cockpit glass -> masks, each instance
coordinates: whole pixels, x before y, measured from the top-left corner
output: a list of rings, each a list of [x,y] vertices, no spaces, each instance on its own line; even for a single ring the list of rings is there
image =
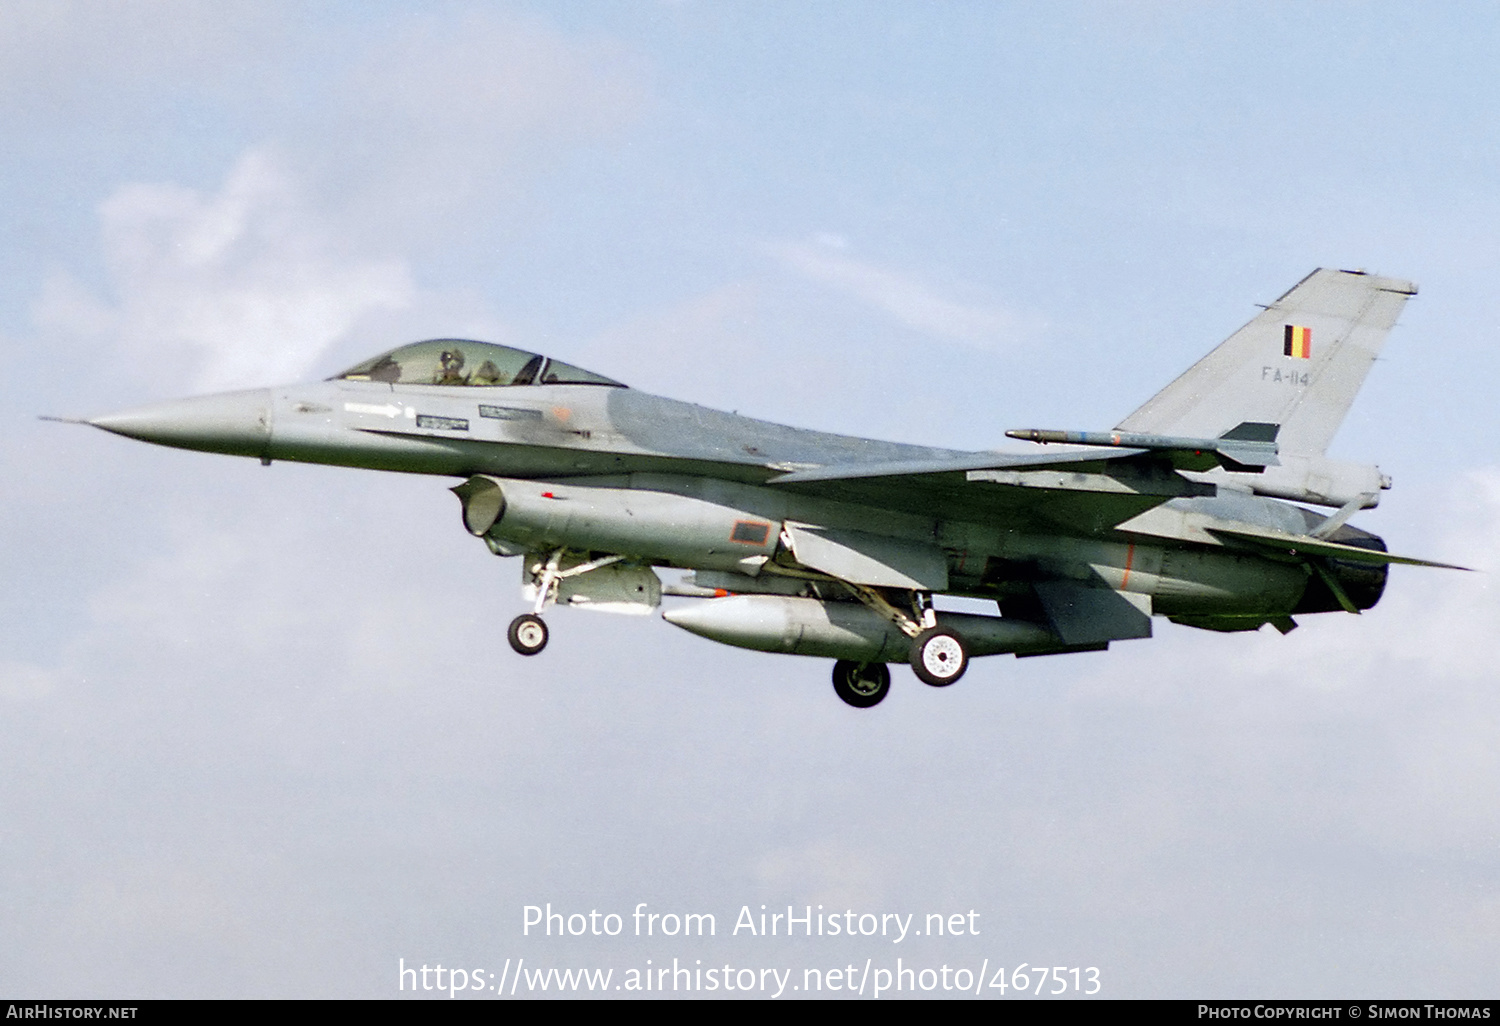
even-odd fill
[[[619,382],[539,355],[495,344],[467,340],[439,339],[409,344],[360,364],[335,377],[344,380],[453,386],[482,386],[486,387],[543,384],[590,384],[623,387]]]
[[[589,371],[555,360],[549,360],[541,376],[540,384],[587,384],[618,385],[617,382]]]

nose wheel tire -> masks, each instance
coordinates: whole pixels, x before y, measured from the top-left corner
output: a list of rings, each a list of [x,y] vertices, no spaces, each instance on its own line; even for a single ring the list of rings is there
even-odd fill
[[[960,636],[950,629],[938,626],[923,631],[912,640],[910,661],[916,676],[926,684],[936,687],[948,686],[962,677],[967,667],[968,655],[966,647]]]
[[[508,641],[516,653],[527,656],[535,655],[544,649],[548,641],[548,629],[544,621],[532,614],[524,614],[515,618],[511,623],[508,630]]]
[[[883,701],[890,689],[890,675],[888,667],[883,663],[858,663],[846,660],[838,660],[833,668],[833,682],[835,691],[844,702],[857,708],[869,708]]]

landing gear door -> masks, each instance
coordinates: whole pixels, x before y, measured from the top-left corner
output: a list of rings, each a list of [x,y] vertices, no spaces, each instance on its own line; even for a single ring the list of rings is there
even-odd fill
[[[627,615],[650,615],[661,603],[661,582],[648,566],[620,563],[612,563],[569,576],[561,576],[556,582],[555,600],[557,604]],[[523,566],[523,594],[527,602],[535,602],[540,571],[546,559],[529,555]],[[583,565],[585,557],[560,560],[559,568],[565,575],[571,564]]]

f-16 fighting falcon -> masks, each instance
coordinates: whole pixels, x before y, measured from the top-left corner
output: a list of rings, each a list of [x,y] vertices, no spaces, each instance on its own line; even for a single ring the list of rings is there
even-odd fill
[[[921,682],[941,688],[961,679],[972,657],[1007,653],[1022,657],[1103,650],[1112,642],[1150,637],[1153,616],[1213,631],[1293,630],[1302,614],[1362,611],[1380,600],[1391,564],[1448,565],[1390,554],[1382,539],[1347,522],[1392,484],[1376,466],[1329,460],[1326,450],[1415,285],[1362,272],[1317,269],[1110,431],[1018,428],[1008,436],[1040,444],[1032,454],[954,451],[862,439],[782,426],[650,395],[553,358],[464,338],[421,341],[376,356],[326,381],[189,398],[94,418],[86,422],[122,436],[192,450],[454,477],[464,527],[497,556],[519,558],[526,610],[509,625],[509,643],[520,656],[536,656],[548,643],[544,611],[556,604],[643,615],[660,607],[663,594],[693,598],[664,610],[667,622],[708,639],[753,650],[832,658],[834,691],[853,707],[873,707],[888,694],[891,662],[908,662]],[[998,615],[938,611],[935,595],[992,600]],[[655,567],[692,571],[664,588]]]

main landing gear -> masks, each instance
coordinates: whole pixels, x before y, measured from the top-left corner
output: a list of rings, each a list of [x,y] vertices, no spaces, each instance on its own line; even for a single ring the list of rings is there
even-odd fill
[[[948,687],[969,669],[969,647],[957,631],[938,624],[938,611],[933,607],[932,592],[908,591],[904,601],[870,586],[845,581],[844,585],[855,597],[897,626],[910,639],[909,660],[918,680],[933,687]],[[854,673],[867,673],[873,682],[873,663],[862,664],[841,660],[834,668],[834,689],[848,705],[870,706],[882,699],[889,684],[889,671],[880,663],[880,670],[885,676],[885,684],[876,691],[870,682],[865,682],[864,690],[856,686]]]
[[[966,645],[957,633],[948,628],[934,627],[920,632],[911,644],[910,661],[915,675],[926,684],[936,687],[945,687],[957,681],[967,669],[968,657]],[[890,689],[890,672],[885,663],[860,663],[848,660],[840,660],[835,663],[832,676],[835,693],[846,703],[857,708],[869,708],[883,701]]]
[[[936,687],[945,687],[957,681],[966,671],[968,659],[967,649],[961,637],[951,629],[939,626],[924,629],[912,639],[910,653],[910,662],[916,676],[926,684]]]
[[[857,708],[867,708],[878,704],[890,690],[890,671],[884,663],[859,663],[847,660],[838,660],[833,668],[833,685],[838,696],[848,704]]]
[[[912,642],[910,660],[915,675],[926,684],[936,687],[944,687],[957,681],[967,669],[968,658],[967,649],[961,637],[951,629],[935,627],[922,631]],[[889,692],[891,679],[888,667],[883,663],[862,663],[840,659],[835,664],[832,675],[834,690],[840,699],[855,708],[869,708],[881,702]]]

